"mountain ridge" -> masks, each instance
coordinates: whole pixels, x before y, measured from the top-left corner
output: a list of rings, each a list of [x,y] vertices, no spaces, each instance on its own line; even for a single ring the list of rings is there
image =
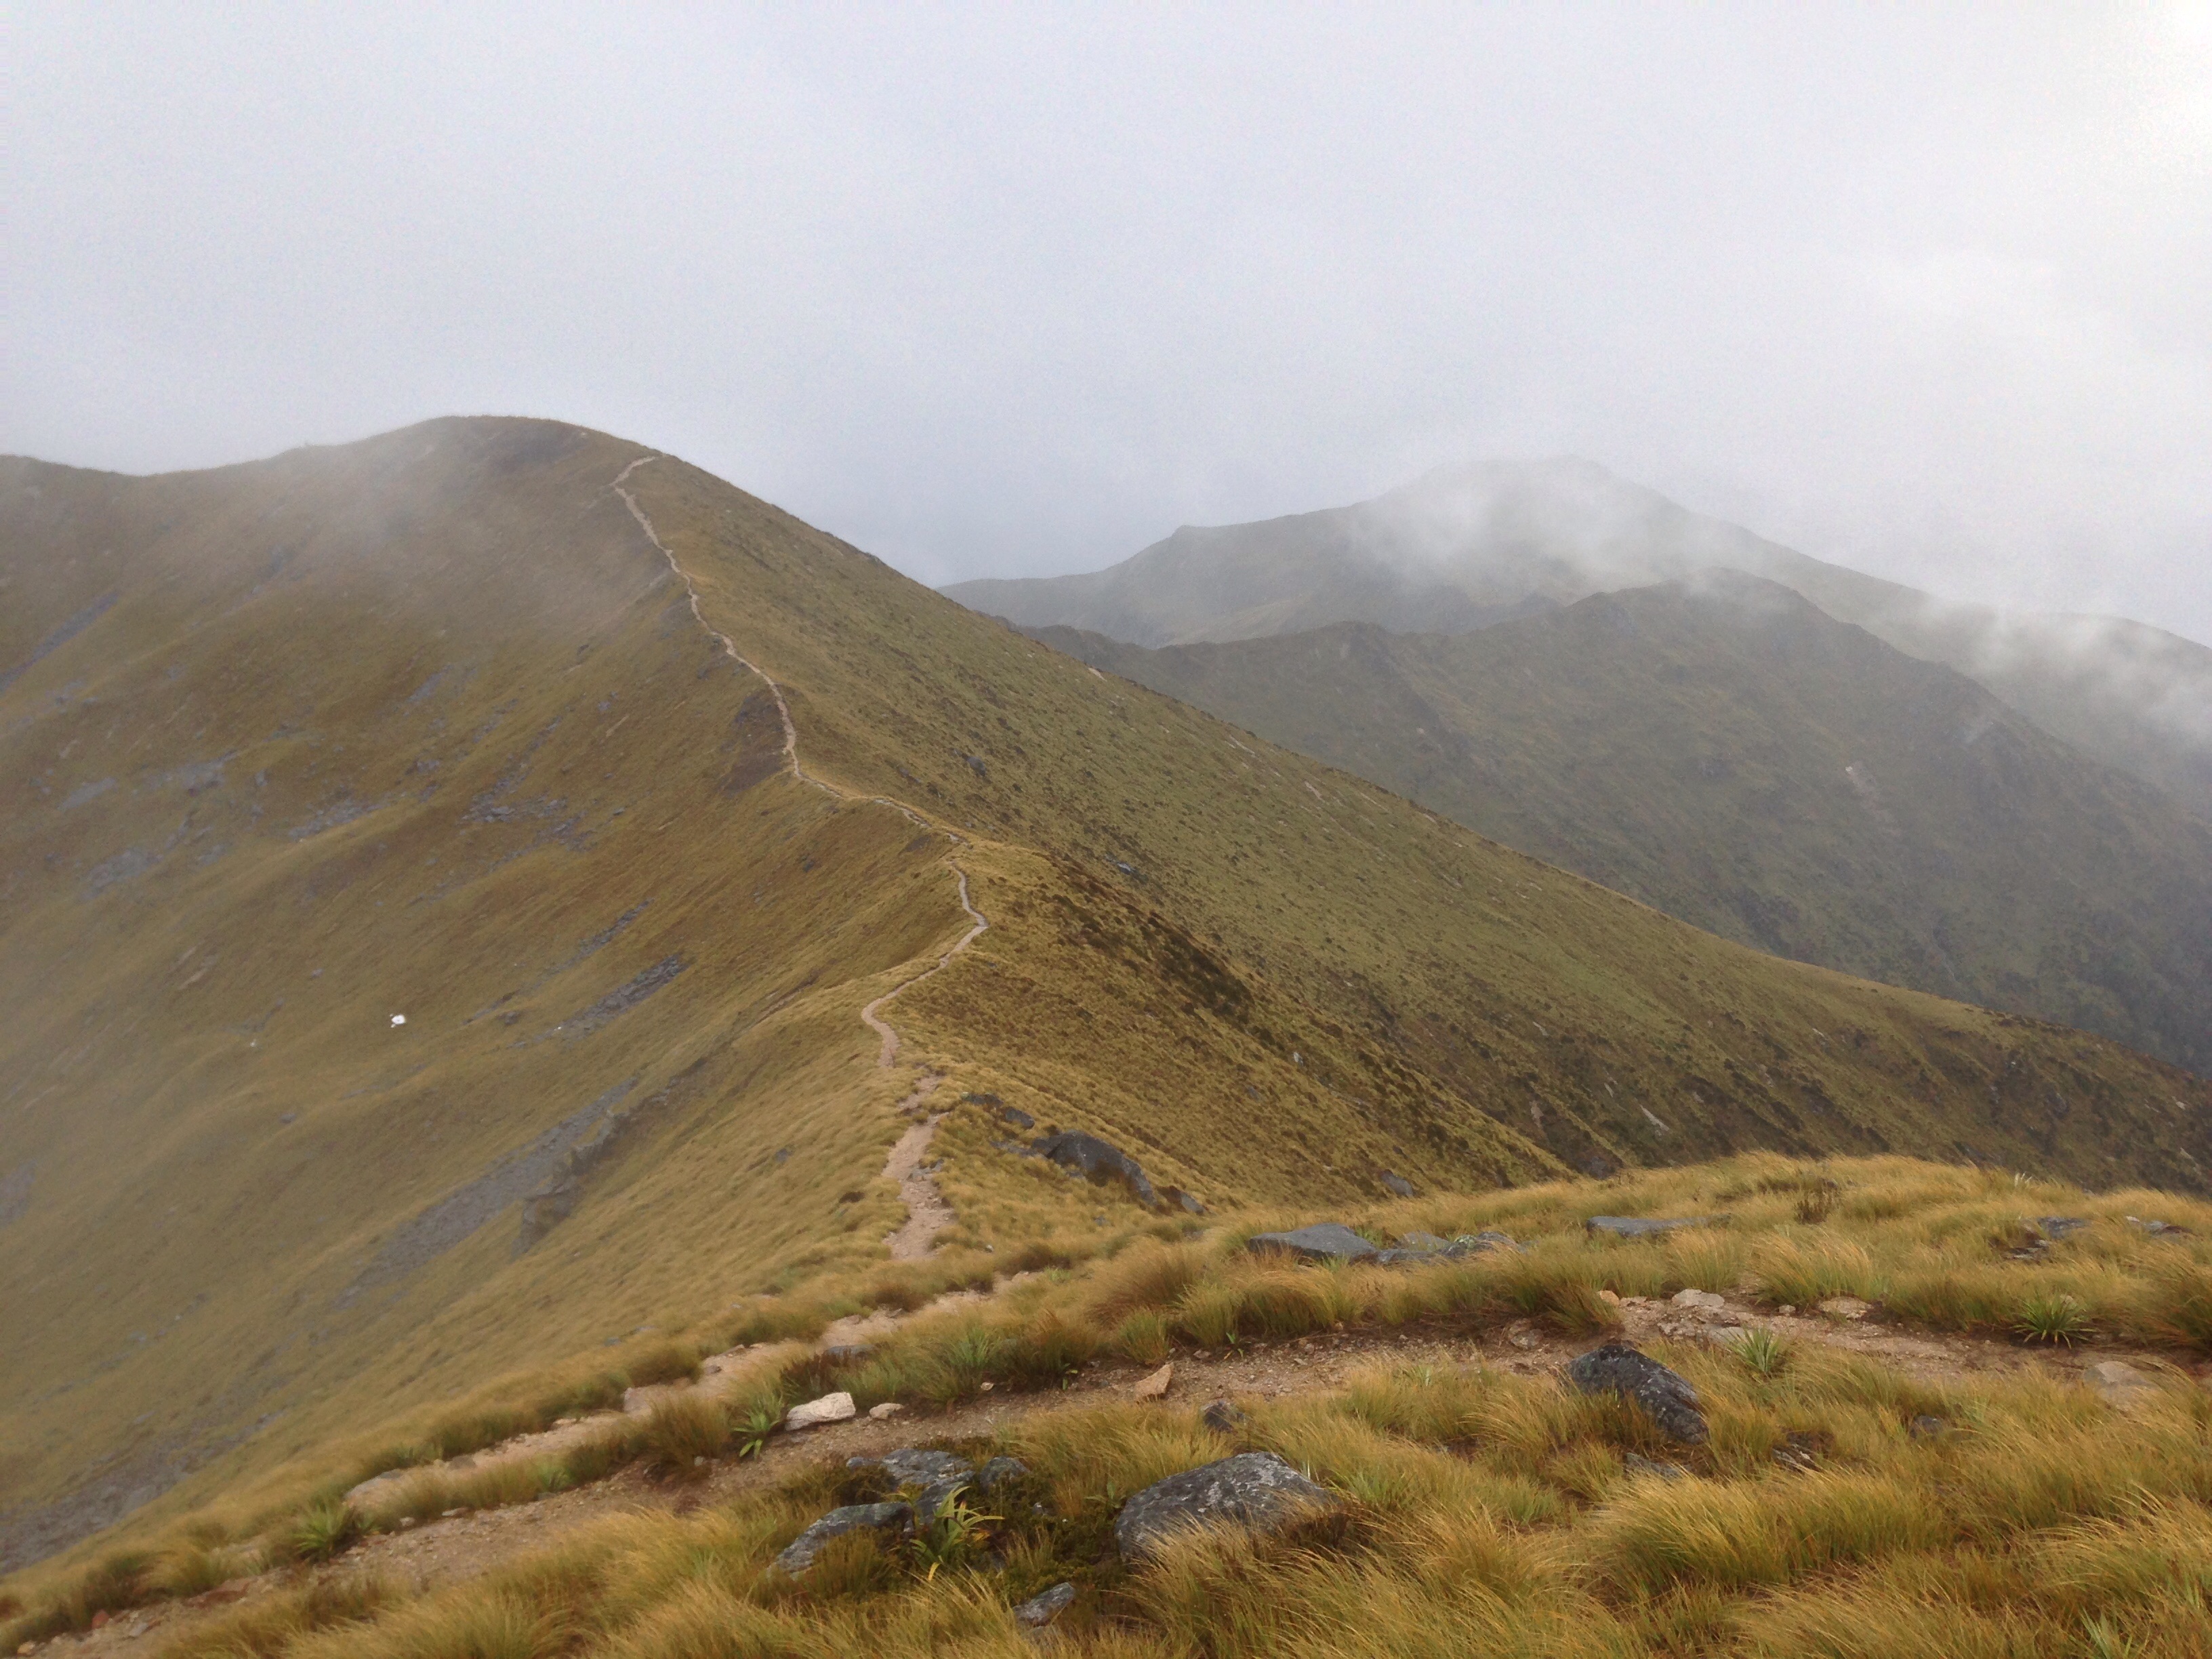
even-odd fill
[[[2159,786],[2201,816],[2212,817],[2212,648],[2125,619],[2009,613],[1938,600],[1901,585],[1812,558],[1729,522],[1697,514],[1586,460],[1564,459],[1534,463],[1480,462],[1443,467],[1369,501],[1243,525],[1181,530],[1108,569],[1074,576],[983,580],[949,584],[947,596],[1024,627],[1069,626],[1149,647],[1259,637],[1360,619],[1400,631],[1462,632],[1601,592],[1679,580],[1713,568],[1735,568],[1791,586],[1840,621],[1860,625],[1907,654],[1947,665],[1978,681],[2054,735]]]
[[[827,1272],[876,1263],[904,1210],[883,1165],[925,1077],[933,1109],[974,1096],[1107,1137],[1216,1208],[1376,1194],[1382,1175],[1470,1188],[1759,1146],[1808,1153],[1892,1146],[2197,1188],[2212,1157],[2203,1081],[2081,1034],[1864,983],[1747,952],[1021,638],[706,472],[617,439],[546,421],[453,420],[217,471],[135,480],[15,460],[0,465],[0,659],[25,668],[0,695],[0,765],[21,783],[0,820],[0,1053],[11,1272],[0,1289],[8,1551],[47,1550],[128,1511],[151,1522],[217,1486],[262,1476],[392,1400],[432,1401],[500,1370]],[[1065,1180],[964,1112],[939,1131],[951,1257],[1090,1229],[1134,1200]],[[923,981],[973,926],[939,830],[990,929]],[[893,990],[894,1063],[861,1014]]]

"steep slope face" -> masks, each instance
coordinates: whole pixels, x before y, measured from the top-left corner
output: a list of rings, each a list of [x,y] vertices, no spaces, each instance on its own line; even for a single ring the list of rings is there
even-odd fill
[[[638,1322],[641,1304],[723,1288],[732,1263],[819,1243],[839,1193],[869,1182],[906,1077],[877,1067],[877,1041],[853,1013],[965,924],[939,836],[890,809],[842,803],[787,775],[774,699],[714,647],[609,483],[636,447],[536,423],[441,423],[368,444],[189,477],[136,480],[15,463],[2,484],[11,684],[0,708],[9,805],[0,838],[0,980],[10,1014],[0,1042],[0,1250],[8,1541],[29,1550],[106,1518],[266,1422],[252,1449],[264,1457],[382,1392],[470,1381],[540,1344],[575,1348]],[[577,1208],[532,1250],[522,1212],[533,1193],[540,1229]]]
[[[1357,623],[1293,636],[1151,651],[1069,629],[1038,630],[1042,641],[1411,797],[1474,829],[1729,937],[1803,961],[2083,1026],[2206,1073],[2212,1066],[2212,828],[2154,790],[2060,744],[1961,675],[1905,656],[1771,582],[1724,575],[1595,597],[1555,612],[1465,636],[1394,635]]]
[[[2195,811],[2212,817],[2212,649],[2141,624],[2110,618],[2008,615],[1952,603],[1804,556],[1731,524],[1696,514],[1587,462],[1565,459],[1527,464],[1494,462],[1444,468],[1370,502],[1251,524],[1183,530],[1108,570],[1076,576],[955,583],[946,594],[1024,628],[1066,626],[1148,647],[1264,637],[1359,620],[1398,631],[1462,633],[1601,592],[1675,580],[1718,568],[1749,572],[1790,586],[1839,620],[1860,625],[1907,654],[1948,665],[1984,684],[2051,732],[2169,792]]]
[[[834,1261],[878,1259],[902,1208],[881,1169],[906,1102],[986,1094],[1137,1150],[1153,1176],[1219,1204],[1376,1193],[1382,1171],[1462,1187],[1743,1147],[1933,1150],[2112,1179],[2196,1187],[2212,1153],[2202,1083],[2094,1039],[1778,962],[1716,939],[1020,638],[704,473],[613,439],[546,422],[466,421],[210,473],[137,481],[14,461],[0,477],[8,686],[0,695],[0,988],[5,1203],[0,1379],[10,1553],[46,1550],[198,1469],[173,1498],[270,1464],[360,1419]],[[996,1194],[949,1237],[1018,1240],[1114,1203],[953,1122],[944,1139],[958,1191]]]

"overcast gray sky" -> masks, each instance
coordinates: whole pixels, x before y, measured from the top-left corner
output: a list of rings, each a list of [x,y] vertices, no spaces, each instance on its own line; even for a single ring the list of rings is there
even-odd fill
[[[460,411],[559,415],[672,449],[930,580],[1097,568],[1186,523],[1233,521],[1358,500],[1447,459],[1573,452],[1812,552],[1954,595],[2126,613],[2212,641],[2212,5],[2039,7],[604,8],[23,5],[7,10],[5,383],[0,448],[131,471],[210,465]]]

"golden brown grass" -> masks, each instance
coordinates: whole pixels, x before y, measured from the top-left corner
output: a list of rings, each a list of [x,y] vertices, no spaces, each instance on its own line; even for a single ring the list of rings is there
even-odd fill
[[[1939,1651],[1947,1629],[1969,1650],[2095,1653],[2092,1626],[2154,1653],[2203,1588],[2200,1538],[2212,1498],[2212,1396],[2169,1388],[2143,1413],[2119,1417],[2081,1388],[2033,1381],[1933,1386],[1809,1341],[1761,1362],[1741,1346],[1664,1350],[1707,1401],[1712,1442],[1692,1455],[1670,1449],[1632,1408],[1492,1372],[1413,1368],[1366,1373],[1339,1396],[1259,1403],[1232,1443],[1175,1412],[1121,1407],[1017,1421],[1003,1443],[1030,1463],[1051,1525],[1013,1527],[996,1540],[1005,1571],[921,1586],[902,1553],[854,1543],[800,1594],[765,1575],[766,1559],[836,1493],[817,1480],[741,1507],[708,1542],[643,1520],[624,1534],[626,1590],[586,1564],[565,1612],[494,1600],[418,1613],[421,1642],[464,1641],[537,1659],[583,1639],[631,1655],[834,1651],[836,1642],[957,1640],[997,1652],[1012,1592],[1073,1576],[1086,1587],[1074,1618],[1097,1652],[1338,1653],[1340,1618],[1367,1620],[1379,1652],[1440,1652],[1476,1637],[1541,1653],[1757,1652],[1771,1631],[1791,1633],[1774,1651],[1873,1652],[1871,1630],[1905,1651]],[[1251,1231],[1313,1217],[1256,1214],[1192,1238],[1133,1228],[1092,1240],[982,1303],[915,1314],[856,1363],[823,1363],[794,1345],[760,1346],[717,1399],[683,1394],[644,1419],[618,1419],[558,1463],[419,1469],[358,1518],[374,1528],[453,1507],[515,1503],[647,1455],[680,1474],[695,1457],[728,1455],[732,1419],[837,1385],[860,1398],[949,1405],[981,1391],[1049,1389],[1101,1353],[1150,1363],[1175,1351],[1413,1324],[1448,1331],[1529,1317],[1595,1335],[1618,1317],[1601,1293],[1656,1296],[1695,1285],[1807,1306],[1816,1292],[1904,1300],[1936,1328],[2003,1334],[2027,1297],[2075,1296],[2103,1331],[2197,1353],[2212,1205],[2138,1191],[2103,1196],[1892,1158],[1820,1165],[1836,1196],[1825,1221],[1800,1222],[1801,1167],[1756,1155],[1713,1165],[1468,1196],[1440,1195],[1339,1213],[1373,1232],[1510,1231],[1526,1249],[1406,1269],[1290,1267],[1242,1248]],[[1348,1497],[1356,1525],[1291,1540],[1195,1542],[1139,1583],[1097,1560],[1115,1505],[1152,1479],[1237,1449],[1274,1449]],[[205,1522],[159,1564],[116,1562],[35,1616],[46,1628],[192,1582],[298,1527],[295,1510],[250,1529]],[[729,1310],[722,1330],[665,1340],[640,1368],[689,1369],[720,1334],[809,1330],[876,1295],[884,1272],[855,1267]],[[402,1449],[461,1443],[613,1383],[583,1370],[530,1379],[378,1440]],[[1587,1235],[1581,1220],[1595,1213],[1728,1213],[1727,1223],[1637,1243]],[[2087,1214],[2094,1223],[2033,1261],[2003,1255],[2021,1216]],[[981,1258],[969,1252],[897,1271],[934,1293],[972,1282]],[[1793,1433],[1822,1448],[1814,1473],[1784,1473],[1771,1455]],[[1627,1472],[1626,1455],[1680,1462],[1695,1478],[1674,1483]],[[2124,1220],[2149,1211],[2195,1233],[2154,1239]],[[651,1562],[714,1565],[705,1589]],[[1934,1442],[1907,1432],[1922,1413],[1955,1425]],[[366,1635],[338,1632],[325,1658],[359,1652]]]
[[[1682,1348],[1666,1356],[1694,1380],[1719,1423],[1828,1425],[1830,1465],[1808,1474],[1735,1461],[1721,1447],[1677,1457],[1690,1474],[1673,1481],[1624,1471],[1625,1450],[1663,1450],[1618,1402],[1570,1399],[1548,1380],[1480,1371],[1376,1369],[1336,1395],[1255,1402],[1235,1446],[1276,1450],[1340,1494],[1345,1507],[1269,1539],[1194,1534],[1133,1574],[1102,1547],[1118,1504],[1152,1480],[1232,1449],[1187,1412],[1115,1405],[1018,1420],[990,1449],[1020,1455],[1032,1469],[974,1571],[930,1575],[909,1547],[854,1540],[796,1583],[769,1569],[774,1552],[841,1492],[842,1473],[821,1472],[694,1516],[630,1514],[474,1582],[251,1652],[293,1659],[547,1659],[580,1650],[647,1659],[874,1653],[892,1659],[1030,1652],[1008,1612],[1013,1601],[1063,1577],[1081,1588],[1060,1628],[1068,1651],[1098,1656],[1436,1659],[1492,1651],[1588,1659],[1675,1655],[2177,1655],[2197,1652],[2212,1584],[2212,1410],[2175,1395],[2128,1419],[2036,1382],[1979,1382],[1933,1396],[1857,1360],[1812,1361],[1781,1385],[1755,1380],[1723,1352]],[[1911,1438],[1900,1413],[1936,1404],[1969,1428],[1937,1443]],[[163,1659],[199,1659],[205,1639]]]
[[[704,616],[784,686],[809,770],[860,798],[842,801],[774,769],[780,726],[759,683],[720,653],[609,484],[636,447],[545,422],[454,422],[226,471],[143,481],[15,464],[40,489],[9,491],[9,661],[106,592],[121,596],[94,629],[10,688],[1,769],[40,782],[0,823],[13,889],[0,979],[17,1016],[0,1036],[0,1070],[29,1078],[67,1060],[71,1087],[37,1096],[10,1133],[40,1152],[32,1207],[9,1225],[0,1377],[12,1501],[46,1502],[125,1443],[206,1444],[281,1413],[124,1525],[34,1575],[33,1601],[118,1545],[164,1549],[177,1516],[212,1503],[251,1538],[379,1455],[410,1466],[504,1426],[487,1414],[445,1434],[431,1406],[483,1386],[488,1404],[536,1412],[544,1378],[489,1384],[500,1371],[573,1354],[578,1387],[647,1342],[702,1337],[738,1298],[780,1338],[884,1288],[902,1300],[930,1292],[880,1253],[900,1206],[879,1173],[900,1101],[927,1067],[946,1077],[936,1104],[977,1093],[1116,1139],[1227,1217],[1261,1202],[1370,1209],[1386,1168],[1433,1192],[1547,1178],[1599,1152],[1618,1164],[1697,1157],[1790,1133],[1808,1148],[1973,1144],[2011,1163],[2147,1180],[2183,1169],[2204,1085],[2080,1036],[1853,981],[1729,946],[1021,640],[703,473],[657,459],[630,482],[698,586]],[[956,1251],[992,1267],[1082,1263],[1109,1240],[1176,1225],[996,1146],[1004,1121],[963,1105],[939,1132]],[[457,1188],[631,1079],[645,1125],[551,1236],[521,1253],[513,1206],[446,1252],[354,1291],[366,1264]],[[873,797],[905,802],[948,832],[991,928],[958,963],[890,1006],[904,1047],[887,1069],[856,1012],[966,931],[940,836]],[[684,975],[586,1041],[562,1022],[672,954]],[[1226,1340],[1312,1314],[1255,1281],[1235,1304],[1191,1308]],[[2065,1119],[1984,1103],[2014,1065],[2075,1104]],[[1535,1316],[1586,1329],[1602,1317],[1568,1273]],[[191,843],[91,896],[95,869],[169,844],[187,821]],[[1808,1226],[1790,1186],[1713,1206]],[[1554,1218],[1589,1194],[1618,1207],[1633,1188],[1554,1192]],[[404,1401],[373,1446],[334,1443]],[[174,776],[226,757],[219,788]]]

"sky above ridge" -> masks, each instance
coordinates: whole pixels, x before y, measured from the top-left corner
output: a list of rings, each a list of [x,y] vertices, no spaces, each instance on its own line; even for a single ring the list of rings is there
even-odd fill
[[[1574,453],[1808,552],[1961,599],[2126,614],[2212,642],[2212,3],[2130,8],[1537,7],[58,7],[12,9],[0,172],[9,199],[0,449],[133,472],[218,464],[458,412],[557,415],[674,451],[930,580],[1098,568],[1186,524],[1237,521],[1350,502],[1459,459]]]

